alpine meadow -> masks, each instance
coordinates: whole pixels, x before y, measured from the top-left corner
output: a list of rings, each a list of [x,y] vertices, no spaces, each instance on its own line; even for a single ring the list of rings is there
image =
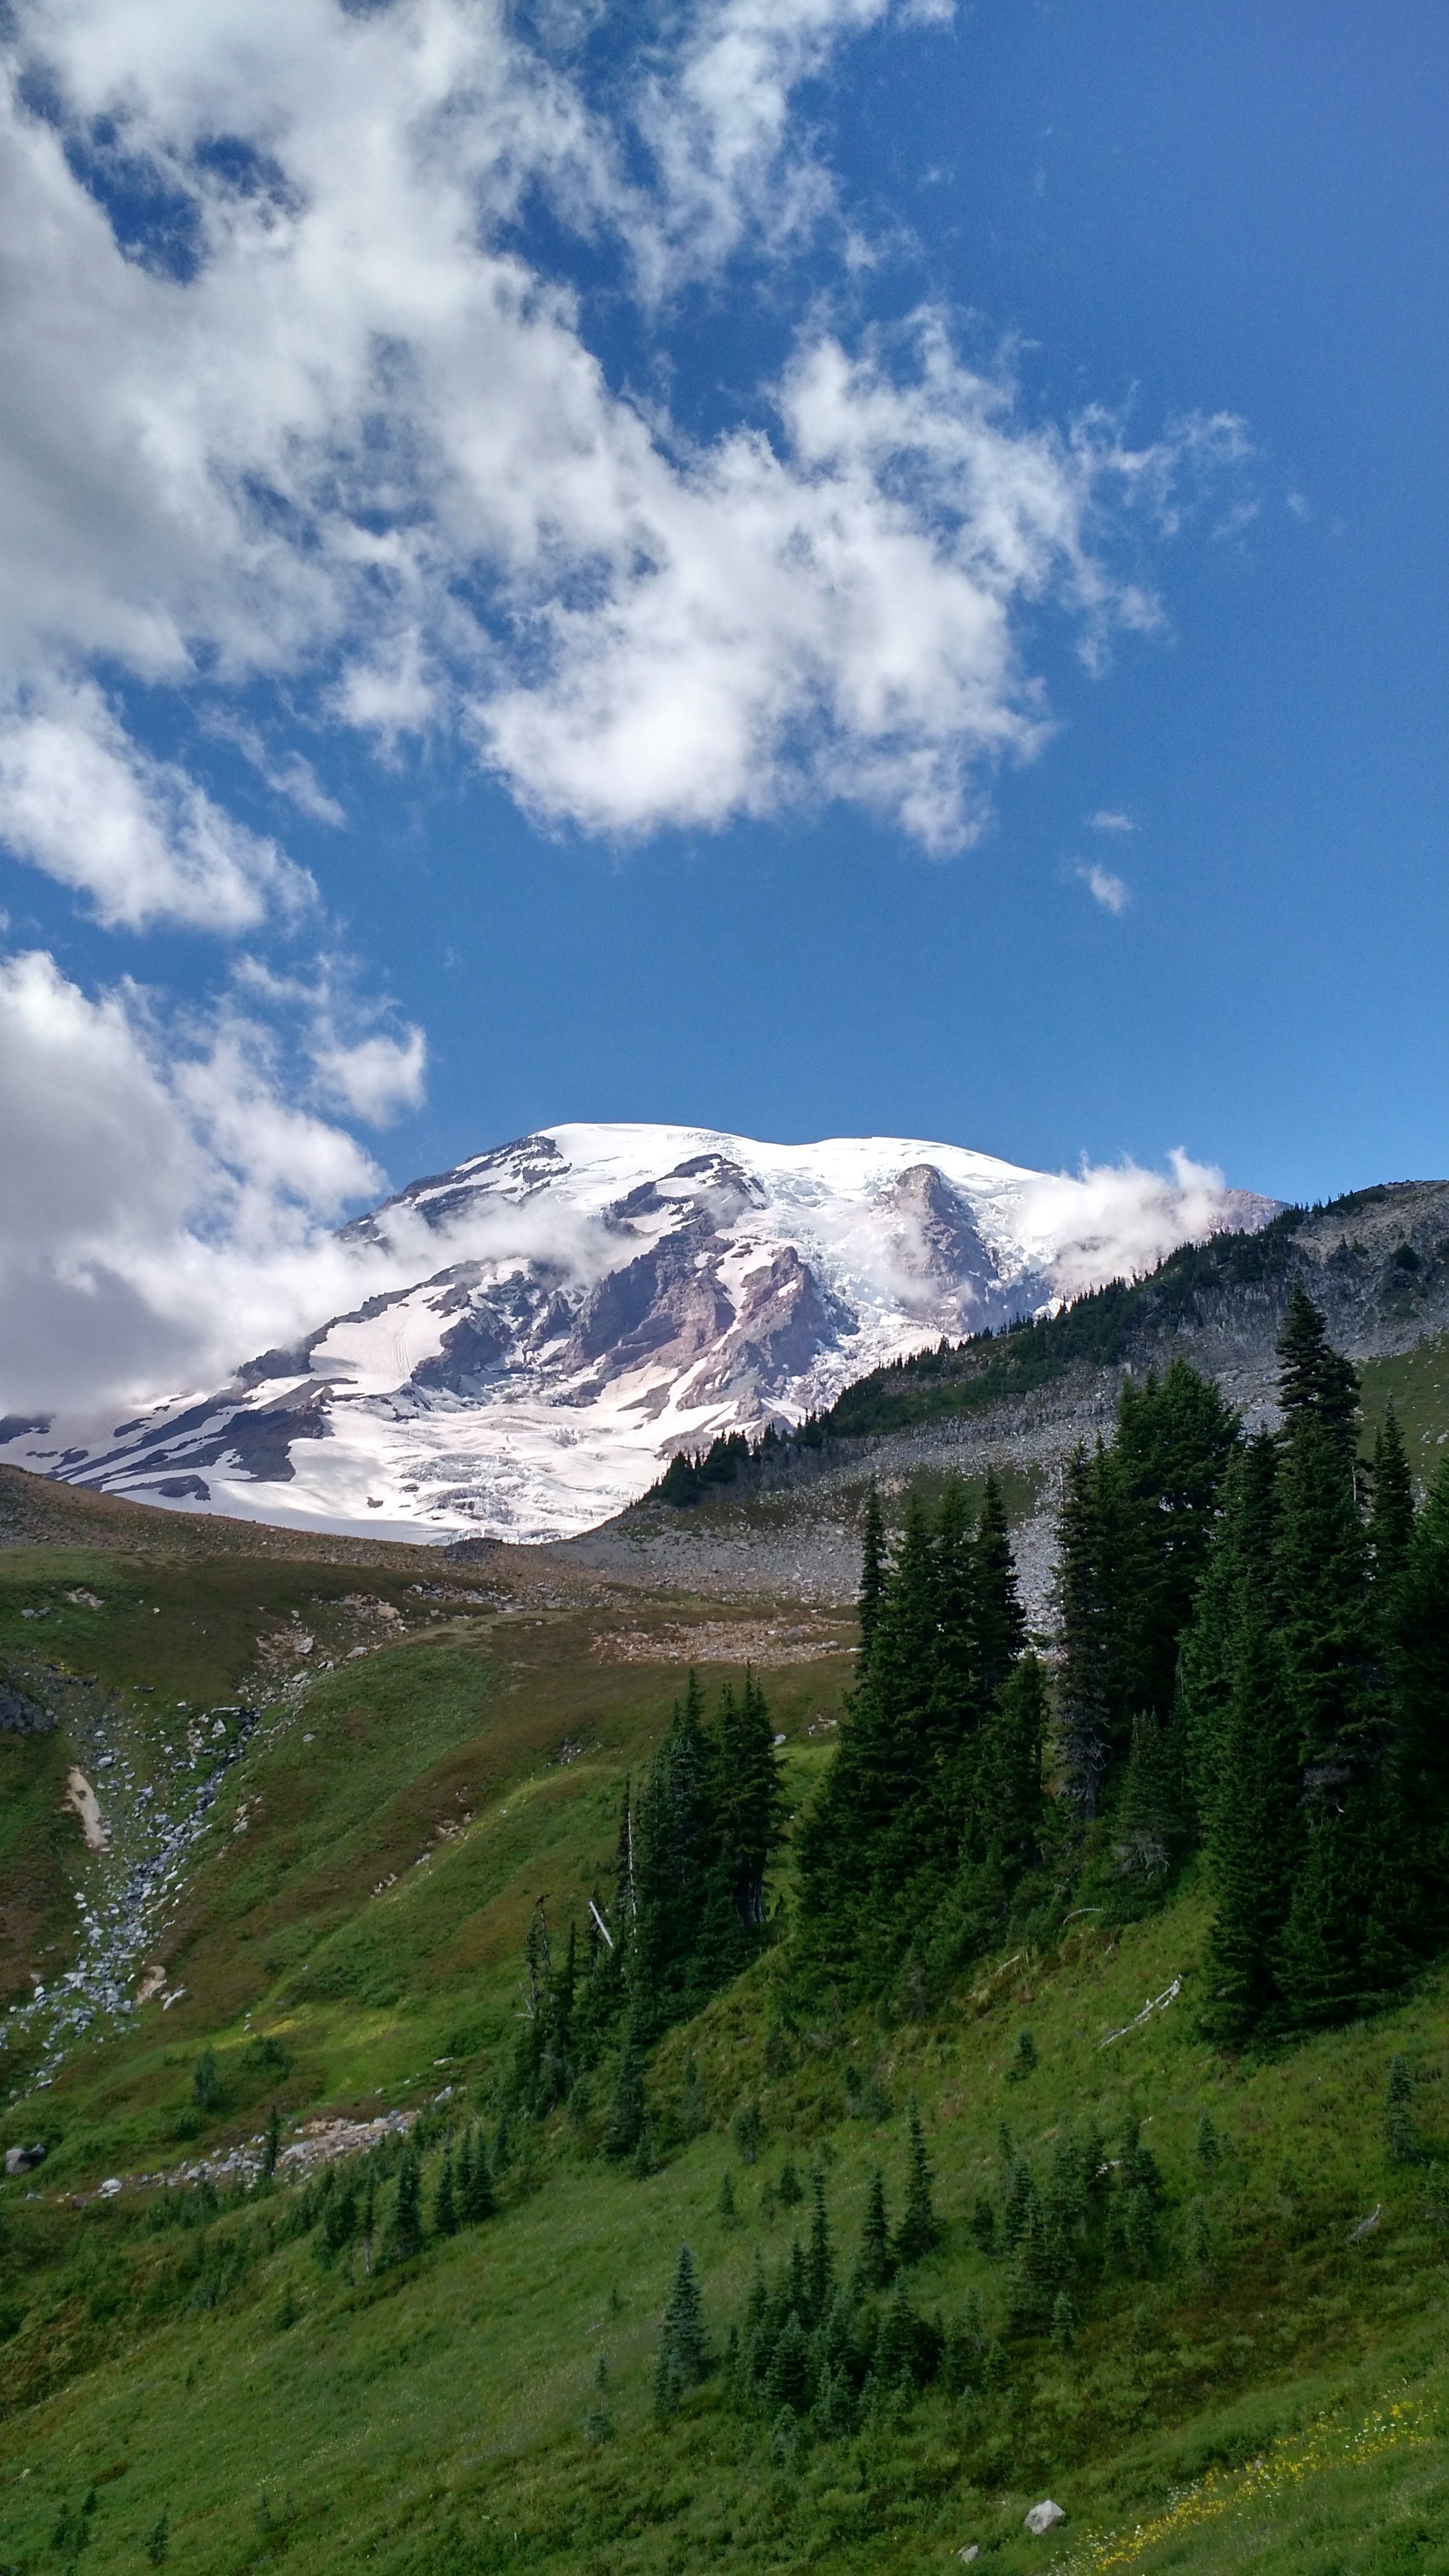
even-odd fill
[[[1449,1508],[1430,1259],[1407,1331],[1392,1256],[1358,1281],[1401,1351],[1351,1364],[1330,1341],[1303,1221],[1292,1215],[1064,1310],[1046,1357],[1034,1324],[898,1362],[857,1398],[909,1425],[741,1439],[589,1541],[433,1550],[182,1516],[5,1470],[6,2165],[0,2257],[6,2455],[0,2565],[425,2571],[920,2568],[973,2552],[1011,2569],[1429,2569],[1449,2562],[1445,2052]],[[801,1527],[827,1507],[855,1532],[855,1609],[789,1588]],[[1255,1427],[1181,1346],[1237,1303],[1233,1346],[1267,1349]],[[1028,1600],[1016,1555],[1046,1520],[1054,1571]],[[1032,1469],[1020,1374],[1061,1454]],[[1424,1206],[1383,1193],[1357,1212],[1413,1234]]]

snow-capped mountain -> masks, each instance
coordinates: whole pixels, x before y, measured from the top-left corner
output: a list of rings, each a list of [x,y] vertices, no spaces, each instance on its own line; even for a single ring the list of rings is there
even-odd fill
[[[100,1436],[40,1424],[0,1425],[6,1461],[172,1507],[394,1536],[546,1538],[585,1530],[638,1496],[677,1448],[697,1449],[723,1429],[795,1421],[881,1361],[1009,1319],[1155,1261],[1180,1241],[1264,1221],[1277,1203],[1232,1190],[1179,1156],[1171,1180],[1126,1167],[1070,1177],[1034,1173],[963,1149],[913,1140],[856,1138],[782,1147],[697,1128],[566,1124],[539,1132],[413,1185],[345,1231],[360,1290],[353,1310],[322,1323],[297,1346],[251,1358],[219,1393],[174,1399]]]

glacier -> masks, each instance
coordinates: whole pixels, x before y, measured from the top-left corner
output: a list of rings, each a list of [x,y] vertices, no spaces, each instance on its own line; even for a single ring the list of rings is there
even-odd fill
[[[167,1395],[121,1426],[35,1421],[0,1425],[0,1459],[133,1499],[285,1525],[445,1543],[470,1536],[536,1542],[585,1532],[638,1498],[676,1450],[699,1450],[721,1431],[795,1424],[865,1372],[900,1355],[1049,1308],[1112,1277],[1140,1273],[1184,1241],[1265,1223],[1279,1202],[1225,1186],[1219,1174],[1175,1156],[1170,1178],[1125,1166],[1073,1175],[1036,1172],[966,1149],[912,1138],[851,1138],[783,1146],[690,1126],[563,1123],[413,1183],[342,1232],[365,1295],[292,1346],[241,1360],[226,1387]]]

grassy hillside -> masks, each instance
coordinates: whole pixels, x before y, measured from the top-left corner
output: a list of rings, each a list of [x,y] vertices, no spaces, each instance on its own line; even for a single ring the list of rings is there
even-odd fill
[[[642,2179],[600,2153],[610,2078],[516,2144],[495,2217],[388,2269],[368,2269],[356,2242],[328,2261],[316,2191],[140,2184],[256,2137],[275,2101],[287,2144],[313,2119],[419,2112],[429,2207],[449,2129],[494,2119],[517,2027],[519,1947],[539,1896],[558,1929],[611,1874],[619,1782],[659,1737],[692,1645],[764,1664],[796,1807],[828,1756],[849,1658],[811,1654],[810,1623],[781,1603],[721,1604],[430,1568],[437,1600],[408,1565],[358,1575],[292,1556],[144,1557],[14,1548],[0,1557],[0,1653],[58,1718],[49,1733],[4,1736],[9,1847],[25,1854],[13,1958],[54,1978],[81,1895],[98,1916],[140,1793],[183,1803],[222,1701],[260,1711],[245,1751],[225,1773],[153,1959],[166,1982],[131,2012],[103,2015],[43,2091],[24,2090],[37,2043],[12,2017],[0,2141],[46,2140],[47,2162],[0,2188],[0,2389],[7,2473],[0,2509],[0,2568],[350,2569],[447,2576],[509,2568],[671,2576],[700,2567],[943,2569],[974,2542],[1001,2570],[1229,2567],[1401,2571],[1449,2567],[1449,2493],[1442,2444],[1448,2244],[1445,1986],[1435,1979],[1393,2017],[1254,2061],[1216,2057],[1196,2035],[1204,1899],[1191,1882],[1145,1922],[1079,1918],[1053,1951],[985,1963],[929,2022],[791,2018],[781,1945],[650,2062],[661,2167]],[[777,2268],[809,2208],[781,2202],[783,2176],[821,2166],[840,2270],[855,2255],[872,2167],[901,2209],[909,2095],[920,2101],[943,2240],[905,2281],[916,2311],[959,2324],[979,2300],[984,2340],[962,2390],[898,2391],[851,2434],[780,2455],[770,2421],[733,2410],[719,2370],[662,2426],[651,2412],[659,2320],[681,2241],[693,2248],[716,2351],[743,2314],[756,2255]],[[981,2245],[980,2198],[1002,2209],[1001,2122],[1044,2176],[1065,2120],[1100,2125],[1108,2168],[1135,2116],[1164,2181],[1156,2246],[1084,2283],[1073,2349],[1010,2326],[1008,2262]],[[133,1783],[103,1853],[56,1807],[66,1767],[119,1746]],[[1383,2087],[1396,2051],[1413,2070],[1414,2158],[1389,2157]],[[1069,2515],[1053,2539],[1029,2539],[1021,2516],[1047,2494]],[[749,2163],[731,2129],[743,2105],[759,2108],[765,2144]],[[198,2108],[193,2077],[210,2046],[219,2095]],[[1032,2030],[1036,2068],[1015,2081],[1021,2030]],[[598,2357],[607,2364],[607,2436],[596,2409]],[[1222,2146],[1214,2162],[1198,2146],[1204,2110]]]

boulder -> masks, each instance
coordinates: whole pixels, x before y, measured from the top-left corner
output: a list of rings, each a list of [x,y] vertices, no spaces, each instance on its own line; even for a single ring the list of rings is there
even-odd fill
[[[1049,2499],[1038,2503],[1029,2510],[1024,2519],[1026,2530],[1034,2536],[1042,2536],[1051,2531],[1066,2519],[1065,2510]]]
[[[959,2549],[956,2553],[957,2559],[964,2565],[968,2565],[974,2562],[980,2555],[980,2545],[974,2543]]]
[[[13,2146],[5,2152],[5,2172],[7,2176],[15,2176],[31,2172],[45,2160],[46,2148],[42,2142],[27,2146]]]

